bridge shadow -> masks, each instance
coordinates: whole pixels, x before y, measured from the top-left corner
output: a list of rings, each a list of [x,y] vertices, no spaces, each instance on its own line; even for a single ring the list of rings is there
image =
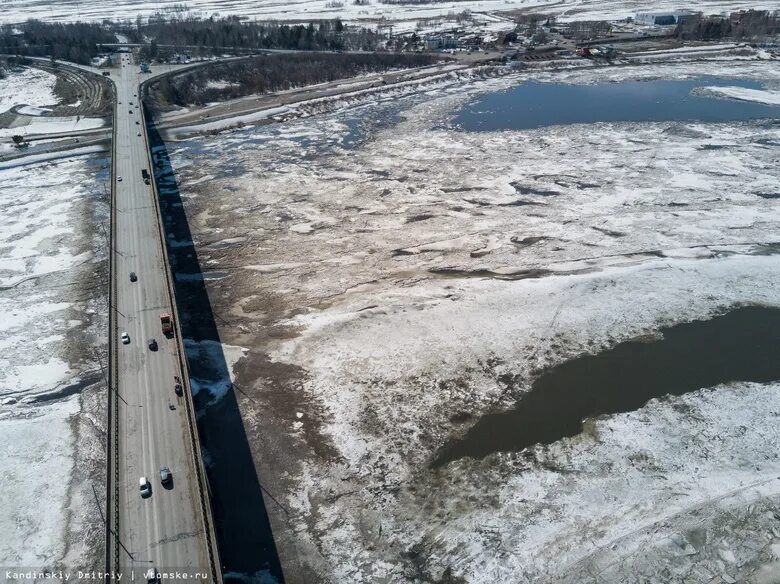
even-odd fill
[[[194,402],[198,417],[198,429],[204,454],[223,573],[226,581],[256,576],[271,576],[283,584],[284,578],[262,492],[237,400],[230,382],[228,366],[219,347],[220,337],[178,187],[166,146],[151,120],[148,131],[160,201],[167,237],[168,251],[175,279],[181,329],[185,340],[189,370],[195,392]],[[221,396],[217,400],[206,387],[222,388]],[[152,120],[151,113],[147,110],[145,119]]]

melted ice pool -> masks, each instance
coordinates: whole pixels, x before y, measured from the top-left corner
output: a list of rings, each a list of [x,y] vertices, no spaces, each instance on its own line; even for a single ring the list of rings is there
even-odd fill
[[[485,131],[530,129],[554,125],[605,122],[697,121],[708,122],[721,122],[780,117],[780,106],[728,99],[697,91],[707,87],[738,87],[748,89],[762,89],[761,83],[730,78],[703,77],[695,79],[676,80],[629,81],[579,85],[552,83],[525,82],[509,90],[487,94],[468,104],[458,111],[452,123],[468,131]]]

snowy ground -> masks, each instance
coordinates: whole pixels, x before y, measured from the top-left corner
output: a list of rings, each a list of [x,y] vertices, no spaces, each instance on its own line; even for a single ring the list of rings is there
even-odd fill
[[[106,247],[104,230],[107,219],[107,160],[101,155],[90,154],[57,161],[0,168],[0,311],[4,315],[0,328],[0,479],[0,564],[6,568],[92,569],[99,567],[104,534],[92,487],[103,502],[105,489],[104,450],[105,387],[101,368],[106,359]]]
[[[687,320],[704,319],[742,302],[780,306],[780,260],[775,247],[780,218],[777,202],[779,127],[770,123],[607,123],[467,134],[446,126],[452,111],[479,92],[515,83],[506,78],[434,90],[420,96],[356,107],[351,110],[172,145],[183,201],[203,269],[221,338],[231,349],[236,392],[265,490],[286,512],[267,500],[287,574],[315,574],[330,582],[735,582],[777,573],[780,550],[780,463],[775,452],[780,433],[774,419],[780,384],[733,383],[649,404],[637,411],[598,418],[581,435],[518,453],[494,453],[482,460],[462,459],[434,471],[429,466],[437,451],[487,412],[512,406],[542,369]],[[722,62],[535,73],[537,80],[579,82],[732,74],[777,84],[778,72],[774,64]]]
[[[23,121],[27,123],[17,123],[8,128],[0,128],[0,138],[8,138],[14,135],[19,134],[26,136],[31,135],[39,135],[77,132],[99,128],[106,125],[105,119],[97,118],[82,118],[74,116],[68,117],[34,118]]]
[[[56,76],[45,71],[31,68],[24,68],[19,71],[10,71],[7,77],[0,81],[0,113],[6,112],[16,105],[25,105],[43,107],[57,104],[59,100],[53,92],[56,81]]]
[[[780,105],[780,91],[755,90],[738,87],[710,87],[702,90],[714,95],[737,100],[750,101],[772,105]]]
[[[50,116],[52,110],[48,106],[61,105],[61,99],[54,94],[54,88],[57,80],[56,76],[48,72],[32,68],[13,69],[5,79],[0,80],[0,114],[4,114],[0,119],[0,152],[11,147],[12,143],[10,138],[15,135],[40,135],[77,132],[99,128],[106,125],[104,118],[92,118],[80,116]],[[81,100],[79,101],[70,106],[79,107]]]
[[[482,20],[488,22],[500,18],[490,14],[516,10],[523,10],[556,14],[567,20],[610,19],[623,18],[641,12],[676,10],[683,8],[699,10],[709,14],[742,9],[777,9],[776,1],[763,0],[748,2],[737,0],[700,0],[681,4],[675,0],[642,0],[638,1],[616,0],[502,0],[448,1],[413,4],[385,4],[377,0],[373,0],[366,6],[356,5],[353,1],[333,2],[329,0],[238,0],[228,3],[212,0],[193,0],[183,3],[178,0],[163,0],[158,2],[128,1],[109,3],[98,0],[61,0],[55,4],[47,0],[4,0],[0,22],[20,22],[30,18],[52,21],[123,19],[134,20],[137,15],[149,16],[159,11],[174,11],[183,4],[190,12],[206,16],[216,13],[262,19],[293,21],[341,18],[346,21],[371,25],[382,24],[413,30],[416,22],[439,18],[469,10],[473,13],[488,13]]]

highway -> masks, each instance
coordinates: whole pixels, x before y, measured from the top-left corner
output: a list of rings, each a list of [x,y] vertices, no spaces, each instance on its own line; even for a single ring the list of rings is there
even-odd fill
[[[124,66],[111,70],[117,96],[114,136],[113,250],[114,322],[111,338],[116,371],[113,395],[111,456],[119,475],[109,477],[109,564],[112,570],[118,565],[125,581],[146,582],[149,568],[162,572],[182,571],[207,574],[206,581],[221,581],[220,575],[213,573],[210,562],[205,514],[202,505],[185,400],[174,392],[175,377],[186,377],[180,369],[176,338],[162,336],[160,313],[172,313],[156,205],[153,184],[145,184],[141,169],[149,169],[147,138],[137,96],[142,76],[128,55],[123,55]],[[166,465],[173,474],[172,485],[162,486],[159,469]],[[147,477],[151,485],[151,495],[142,499],[139,486],[139,477]],[[156,339],[159,349],[153,352],[147,344],[150,338]],[[131,341],[126,345],[117,339],[126,331]],[[130,272],[137,274],[137,281],[130,282]]]

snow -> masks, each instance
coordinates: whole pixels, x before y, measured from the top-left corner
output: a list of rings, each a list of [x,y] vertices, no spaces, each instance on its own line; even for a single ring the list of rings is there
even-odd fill
[[[32,415],[0,419],[0,481],[4,487],[0,491],[0,528],[4,536],[0,539],[0,559],[6,567],[53,566],[64,554],[63,528],[67,520],[67,492],[73,467],[73,447],[69,419],[79,411],[79,399],[75,396],[66,400],[35,409]]]
[[[583,20],[623,18],[641,12],[676,11],[681,7],[676,0],[643,0],[637,1],[615,0],[476,0],[465,2],[451,0],[412,4],[384,4],[376,0],[365,6],[357,5],[350,1],[335,3],[328,0],[301,0],[291,3],[274,0],[237,0],[227,3],[211,0],[191,0],[185,4],[190,13],[207,17],[218,12],[221,16],[234,15],[261,20],[293,21],[341,18],[346,21],[372,26],[394,26],[394,30],[412,31],[418,26],[425,28],[431,20],[450,17],[467,10],[478,15],[478,20],[489,23],[498,20],[502,11],[521,10],[557,14],[564,20]],[[156,2],[130,0],[108,3],[97,0],[62,0],[53,7],[50,2],[42,0],[5,0],[0,22],[17,23],[32,18],[50,21],[121,19],[134,20],[138,14],[147,17],[159,11],[167,12],[182,4],[177,0],[163,0]],[[760,0],[750,3],[737,0],[700,0],[690,7],[709,14],[744,9],[777,9],[776,1]]]
[[[51,162],[30,156],[0,168],[0,310],[0,437],[0,531],[0,562],[4,567],[50,568],[56,565],[81,568],[93,565],[96,533],[92,527],[100,522],[89,482],[101,483],[103,462],[96,468],[87,461],[102,456],[99,435],[103,423],[94,386],[102,379],[95,352],[105,350],[105,298],[101,298],[105,242],[95,232],[94,221],[107,221],[101,214],[100,170],[93,157],[75,156],[70,151],[70,159]]]
[[[26,104],[37,107],[57,104],[60,100],[52,93],[56,82],[56,76],[50,73],[38,69],[24,68],[20,71],[12,70],[6,78],[0,80],[0,113],[6,112],[15,106]]]
[[[774,90],[762,90],[750,89],[739,87],[705,87],[700,90],[703,93],[736,100],[756,102],[771,105],[780,105],[780,91]]]
[[[206,84],[206,89],[224,89],[232,86],[233,83],[222,80],[209,80]]]
[[[38,135],[79,132],[103,127],[106,123],[104,119],[100,118],[86,118],[75,116],[71,117],[48,117],[43,120],[32,120],[25,125],[19,125],[9,128],[0,128],[0,138],[7,138],[19,134],[26,136],[31,135]]]
[[[34,107],[35,106],[23,106],[16,109],[17,113],[25,115],[34,116],[41,116],[52,111],[51,109]]]
[[[197,132],[205,132],[222,130],[269,119],[275,116],[287,114],[295,111],[295,107],[284,106],[267,109],[247,114],[239,115],[204,123],[188,126],[181,126],[167,132],[172,136],[178,137]]]
[[[764,122],[683,123],[661,122],[554,126],[535,130],[468,133],[447,126],[454,109],[485,91],[505,89],[524,79],[573,83],[728,74],[773,84],[780,75],[773,63],[719,61],[674,66],[660,64],[537,72],[493,80],[437,86],[426,94],[395,101],[354,101],[343,111],[179,143],[173,162],[195,242],[248,236],[252,244],[222,248],[199,246],[198,255],[210,268],[238,275],[228,286],[207,282],[222,341],[242,348],[245,367],[233,368],[242,414],[255,425],[277,424],[290,447],[268,446],[264,438],[252,445],[255,458],[268,466],[265,480],[286,495],[283,542],[295,536],[294,558],[333,581],[361,582],[459,579],[469,583],[557,581],[636,581],[747,581],[752,570],[771,572],[773,510],[780,491],[780,458],[765,447],[780,440],[774,417],[780,384],[731,383],[649,403],[639,410],[591,420],[585,433],[521,453],[495,453],[482,460],[462,459],[435,471],[428,467],[438,449],[487,412],[511,407],[541,370],[583,354],[596,353],[624,340],[656,335],[664,325],[707,318],[744,303],[780,307],[780,257],[772,247],[780,222],[780,208],[757,193],[775,191],[780,175],[775,160],[780,128]],[[300,372],[281,383],[267,370]],[[252,362],[272,365],[253,374]],[[322,443],[334,454],[319,455]]]
[[[106,150],[105,146],[97,145],[76,148],[63,151],[29,155],[4,161],[0,161],[0,170],[31,165],[46,162],[70,158],[78,156],[102,152]]]

